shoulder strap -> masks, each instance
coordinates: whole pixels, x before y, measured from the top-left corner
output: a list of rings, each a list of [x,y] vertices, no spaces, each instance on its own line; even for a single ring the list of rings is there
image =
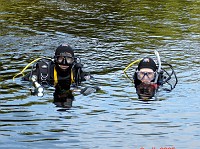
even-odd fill
[[[58,82],[57,72],[54,66],[54,85],[55,87]]]
[[[73,70],[71,68],[71,77],[70,75],[71,79],[71,83],[74,83],[75,82],[74,77]]]

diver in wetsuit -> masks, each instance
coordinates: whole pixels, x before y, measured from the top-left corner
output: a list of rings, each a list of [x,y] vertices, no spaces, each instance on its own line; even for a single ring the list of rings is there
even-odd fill
[[[155,93],[158,88],[158,85],[162,85],[160,84],[158,79],[155,83],[156,75],[160,75],[156,73],[156,72],[158,68],[157,68],[156,64],[152,58],[144,57],[139,63],[133,78],[134,78],[134,82],[137,94],[138,94],[139,98],[151,98],[153,97]],[[161,77],[160,78],[161,80]]]
[[[171,67],[170,68],[172,72],[171,74],[167,72],[164,68],[161,67],[159,71],[158,69],[159,69],[157,65],[153,59],[148,57],[145,57],[140,61],[133,77],[136,90],[137,93],[140,99],[151,99],[157,92],[160,86],[162,87],[163,85],[167,84],[171,87],[169,89],[165,88],[165,90],[170,91],[174,89],[178,81],[175,73],[171,65],[170,64],[166,64]],[[175,81],[174,84],[173,84],[169,82],[173,75],[174,79],[175,77]]]
[[[132,80],[133,78],[134,87],[135,85],[137,96],[138,94],[139,99],[150,99],[154,97],[158,91],[159,88],[163,88],[161,89],[168,91],[172,91],[175,87],[178,81],[175,73],[173,67],[169,64],[165,62],[162,63],[162,67],[161,65],[161,61],[159,55],[157,51],[155,51],[158,61],[158,65],[152,58],[148,57],[146,57],[140,60],[137,60],[128,65],[125,69],[124,72],[128,78],[132,81],[128,76],[126,73],[126,70],[131,66],[137,62],[139,61],[139,63],[135,71]],[[164,87],[165,85],[165,89]]]
[[[83,69],[83,66],[80,62],[79,58],[75,57],[73,49],[67,44],[62,44],[56,49],[54,58],[53,60],[49,59],[41,59],[36,63],[35,68],[34,70],[33,70],[25,76],[22,80],[27,81],[32,81],[36,89],[33,93],[34,94],[43,96],[42,92],[43,90],[40,91],[39,88],[44,87],[55,86],[54,99],[55,102],[65,100],[72,85],[76,86],[80,85],[82,81],[85,81],[91,78],[91,76],[89,73],[83,72],[82,67]],[[90,89],[88,88],[87,92]]]

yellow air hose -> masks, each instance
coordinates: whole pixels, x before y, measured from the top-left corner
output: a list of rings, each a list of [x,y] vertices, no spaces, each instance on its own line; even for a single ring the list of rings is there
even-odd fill
[[[134,64],[139,62],[143,59],[139,59],[137,60],[136,60],[132,62],[123,70],[124,72],[130,67]]]
[[[133,80],[131,80],[129,76],[128,76],[126,72],[132,65],[141,61],[143,59],[139,59],[137,60],[136,60],[130,63],[123,71],[126,77],[133,83],[134,83]]]

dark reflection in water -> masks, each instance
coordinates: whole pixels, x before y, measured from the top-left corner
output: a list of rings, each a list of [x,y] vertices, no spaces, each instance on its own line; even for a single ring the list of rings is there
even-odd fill
[[[200,73],[199,69],[200,61],[199,39],[200,35],[199,28],[200,16],[199,1],[195,0],[154,1],[144,0],[111,0],[107,1],[103,0],[94,1],[90,0],[55,0],[46,1],[42,0],[14,0],[10,1],[0,0],[0,122],[1,148],[27,149],[27,147],[36,148],[130,148],[138,149],[142,148],[163,147],[188,148],[195,149],[200,147],[199,141],[200,137],[199,112],[199,90]],[[12,77],[24,68],[31,61],[41,56],[52,57],[57,46],[66,42],[74,47],[76,55],[80,57],[86,69],[91,72],[95,79],[88,83],[100,86],[104,92],[84,96],[78,93],[73,94],[75,100],[67,98],[66,103],[54,102],[53,89],[46,90],[43,98],[31,96],[29,89],[30,84],[22,82],[17,77],[13,83]],[[130,62],[146,56],[154,56],[153,50],[158,49],[162,60],[166,61],[173,65],[179,79],[179,83],[173,92],[169,93],[160,92],[156,101],[138,101],[133,85],[125,77],[122,71]]]
[[[74,95],[73,95],[71,90],[68,91],[60,93],[55,91],[54,94],[54,99],[53,103],[58,107],[60,107],[65,108],[62,110],[70,109],[72,106],[72,104],[74,100]]]

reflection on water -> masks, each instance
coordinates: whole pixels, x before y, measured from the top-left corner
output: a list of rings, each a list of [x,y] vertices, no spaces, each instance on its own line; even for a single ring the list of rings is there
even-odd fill
[[[198,91],[200,78],[199,66],[200,62],[199,37],[199,2],[194,0],[182,1],[138,1],[116,0],[106,1],[102,0],[96,1],[69,1],[65,0],[51,1],[37,0],[29,1],[25,0],[11,1],[0,0],[0,46],[0,95],[0,130],[1,140],[0,148],[34,148],[135,148],[170,147],[195,149],[200,147],[199,102],[199,95]],[[21,70],[30,62],[39,56],[53,57],[55,48],[62,43],[68,42],[74,47],[76,55],[80,57],[86,69],[96,78],[87,84],[98,85],[103,91],[84,96],[79,93],[73,93],[74,99],[66,103],[70,108],[54,104],[53,89],[45,90],[45,96],[41,98],[30,95],[29,88],[30,84],[21,82],[19,77],[13,82],[12,77]],[[170,93],[160,92],[157,101],[138,101],[133,84],[126,79],[122,71],[130,62],[148,55],[154,57],[153,50],[158,49],[161,59],[173,65],[179,80],[177,87]]]
[[[64,92],[61,93],[57,91],[55,91],[53,97],[54,95],[54,98],[53,103],[58,107],[64,108],[60,110],[64,111],[62,110],[66,111],[64,110],[69,109],[72,107],[72,104],[74,100],[74,96],[71,90]]]

